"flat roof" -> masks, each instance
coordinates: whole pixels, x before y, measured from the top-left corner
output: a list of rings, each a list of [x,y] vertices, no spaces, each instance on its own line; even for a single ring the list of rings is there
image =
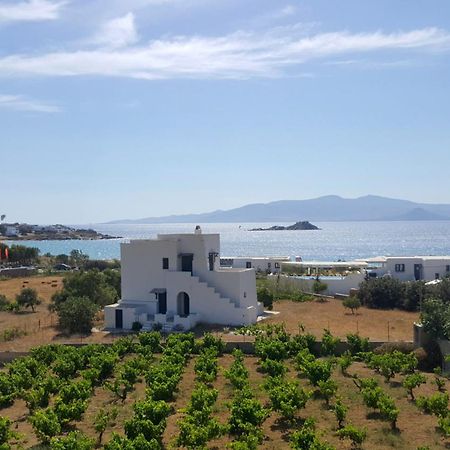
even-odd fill
[[[251,259],[272,260],[277,260],[290,261],[290,257],[288,256],[221,256],[220,259]]]
[[[300,262],[290,262],[287,264],[293,265],[309,267],[344,267],[342,268],[349,267],[367,267],[367,263],[363,261],[307,261]]]

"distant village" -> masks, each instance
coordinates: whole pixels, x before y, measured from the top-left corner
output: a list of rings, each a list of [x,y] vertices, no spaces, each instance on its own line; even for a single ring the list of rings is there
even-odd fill
[[[0,223],[0,240],[17,240],[21,241],[30,240],[86,240],[109,239],[113,239],[117,237],[99,233],[92,229],[79,229],[59,224],[53,225],[35,225],[23,223]]]

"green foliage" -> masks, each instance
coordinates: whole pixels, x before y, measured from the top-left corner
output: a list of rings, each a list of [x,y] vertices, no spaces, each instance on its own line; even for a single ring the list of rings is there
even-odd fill
[[[359,298],[355,296],[350,296],[344,300],[343,299],[342,304],[345,308],[350,309],[352,314],[355,314],[355,310],[356,311],[362,306]]]
[[[198,345],[198,351],[200,351],[206,349],[213,349],[217,355],[222,355],[225,347],[225,344],[221,338],[215,336],[211,333],[205,333],[200,341]]]
[[[90,333],[93,326],[94,318],[99,308],[87,297],[70,297],[60,305],[57,311],[60,327],[70,333]]]
[[[27,308],[31,307],[32,311],[35,312],[35,306],[40,305],[41,301],[38,297],[37,290],[30,288],[24,288],[16,297],[16,303],[20,306],[18,307],[23,307]]]
[[[338,387],[337,383],[333,380],[331,379],[327,379],[329,380],[322,380],[318,382],[318,392],[322,398],[323,397],[326,401],[326,404],[329,405],[329,402],[332,397],[336,394]]]
[[[255,343],[255,352],[262,360],[269,359],[277,361],[281,361],[287,357],[287,344],[279,339],[275,339],[259,336],[257,336]]]
[[[282,377],[288,370],[288,369],[281,361],[277,361],[270,359],[266,359],[260,363],[262,371],[272,377]]]
[[[369,351],[369,339],[360,337],[358,334],[354,334],[350,333],[351,334],[347,334],[347,341],[351,355],[356,355],[359,353],[364,353]]]
[[[358,428],[352,425],[347,425],[340,429],[336,433],[340,439],[347,439],[351,440],[352,446],[353,449],[357,449],[361,447],[366,438],[367,434],[366,430]]]
[[[138,339],[141,345],[150,349],[152,353],[157,353],[162,350],[161,341],[161,336],[160,332],[156,331],[152,331],[150,332],[142,332],[138,334]]]
[[[229,419],[229,427],[230,433],[239,436],[248,435],[257,437],[260,443],[262,439],[262,434],[260,427],[269,415],[269,411],[260,404],[260,402],[253,398],[251,392],[245,388],[242,390],[237,392],[231,405],[231,415]]]
[[[325,291],[326,291],[328,287],[326,283],[323,282],[318,279],[316,279],[313,284],[312,287],[312,291],[316,294],[321,294]]]
[[[33,415],[28,418],[40,442],[44,444],[48,444],[50,442],[51,438],[61,433],[61,425],[58,417],[54,410],[50,408],[43,410],[37,410]]]
[[[217,401],[218,392],[216,389],[212,389],[203,384],[198,384],[192,393],[191,400],[185,412],[185,416],[178,422],[180,432],[177,438],[177,445],[193,450],[198,449],[207,449],[206,445],[208,441],[221,435],[224,431],[222,426],[215,419],[211,417],[212,413],[212,405]]]
[[[199,381],[208,382],[208,383],[212,382],[216,379],[218,370],[217,357],[217,350],[213,347],[209,348],[204,348],[198,357],[196,361],[194,366],[194,370]]]
[[[31,265],[39,260],[39,256],[40,250],[35,247],[30,247],[22,245],[13,244],[9,248],[9,262],[18,262],[27,265]]]
[[[233,352],[234,360],[232,364],[229,369],[225,371],[224,375],[228,379],[235,389],[242,389],[248,385],[248,370],[245,366],[243,361],[244,357],[242,351],[238,349],[234,349]]]
[[[410,374],[406,375],[403,381],[403,386],[408,392],[411,398],[411,401],[415,399],[413,390],[418,387],[422,384],[426,383],[426,378],[423,374],[419,373],[412,373],[414,374]]]
[[[395,278],[388,277],[384,278],[371,278],[361,283],[358,292],[358,297],[362,304],[371,308],[377,308],[386,309],[399,307],[400,309],[403,305],[404,291],[404,287],[401,281]]]
[[[428,397],[422,396],[416,399],[416,405],[426,413],[435,415],[439,417],[446,417],[448,414],[448,405],[449,397],[448,393],[435,393]]]
[[[155,439],[147,440],[142,434],[138,435],[135,439],[130,439],[126,437],[119,436],[119,435],[114,433],[112,438],[109,442],[105,444],[104,449],[107,450],[162,450],[163,448],[159,442]]]
[[[337,359],[337,363],[340,368],[343,375],[347,375],[347,371],[353,362],[353,358],[350,353],[348,351],[344,353],[338,358]]]
[[[450,437],[450,417],[448,414],[447,416],[439,418],[438,423],[441,432],[446,438]]]
[[[50,444],[50,450],[90,450],[94,449],[94,441],[82,433],[77,431],[73,431],[75,432],[70,432],[67,436],[61,437],[55,437],[51,439]]]
[[[5,295],[1,294],[0,295],[0,311],[8,311],[10,303],[10,302]]]
[[[96,269],[92,269],[94,270],[74,272],[65,277],[63,283],[63,290],[53,295],[52,300],[52,308],[58,312],[62,304],[72,298],[86,298],[99,307],[114,303],[118,300],[120,294],[117,290],[117,280],[109,273],[101,272]]]
[[[306,375],[310,383],[314,386],[318,386],[320,381],[327,381],[331,376],[333,368],[333,361],[317,360],[315,358],[307,360],[303,358],[300,362],[297,355],[297,367],[300,372]]]
[[[369,379],[365,380],[361,380],[361,391],[365,403],[368,408],[378,409],[383,418],[390,421],[392,429],[396,429],[396,424],[399,411],[396,407],[394,400],[379,387],[374,379]]]
[[[258,288],[257,293],[257,298],[259,302],[263,303],[263,306],[269,310],[272,310],[273,308],[274,294],[265,287],[261,287],[263,288]]]
[[[11,431],[10,426],[11,428],[11,423],[10,419],[3,417],[0,416],[0,449],[3,450],[8,450],[12,447],[7,443],[14,437],[14,433]]]
[[[416,368],[418,363],[417,359],[413,353],[405,354],[395,350],[391,353],[381,354],[372,354],[368,362],[368,367],[373,369],[382,374],[387,382],[398,373],[412,373]]]
[[[337,345],[338,345],[340,341],[338,337],[334,338],[329,329],[324,329],[324,332],[322,336],[322,340],[321,351],[323,355],[334,355],[336,352]]]
[[[448,339],[450,336],[450,303],[445,302],[441,299],[431,298],[423,302],[421,313],[421,321],[424,331],[434,338]]]
[[[291,447],[295,450],[333,450],[335,448],[326,443],[322,443],[316,433],[314,419],[307,419],[304,423],[301,429],[292,433],[291,438]]]
[[[341,402],[343,401],[339,398],[337,398],[333,407],[333,411],[335,416],[338,423],[338,428],[341,429],[346,418],[348,407]]]
[[[94,422],[94,426],[95,430],[98,434],[97,444],[99,445],[101,444],[103,435],[107,427],[113,425],[116,418],[117,418],[118,412],[117,408],[114,408],[108,411],[104,409],[99,410],[98,414],[95,417]]]
[[[299,387],[297,382],[288,381],[278,377],[273,379],[273,382],[268,384],[268,393],[272,409],[280,413],[283,419],[290,420],[294,418],[295,414],[299,409],[304,408],[307,402],[310,397],[310,393]]]

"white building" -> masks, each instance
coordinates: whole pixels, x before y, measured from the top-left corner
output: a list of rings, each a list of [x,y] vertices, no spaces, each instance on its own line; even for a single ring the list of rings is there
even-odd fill
[[[378,276],[389,275],[400,280],[405,281],[423,280],[428,281],[442,278],[446,276],[450,275],[450,256],[423,256],[401,257],[387,256],[389,257],[378,257],[365,260],[369,265],[368,273],[372,276]]]
[[[147,330],[160,323],[165,329],[187,330],[199,323],[206,323],[226,325],[241,325],[255,323],[258,316],[263,312],[261,303],[257,303],[255,273],[255,269],[221,269],[219,260],[220,248],[220,234],[202,234],[199,226],[194,234],[175,234],[159,235],[153,240],[136,240],[121,244],[122,298],[118,303],[105,307],[105,324],[108,329],[131,329],[134,322],[140,322]]]
[[[223,268],[248,268],[246,269],[254,268],[257,272],[276,273],[280,272],[282,263],[290,262],[290,256],[275,256],[273,257],[220,257],[220,266]]]
[[[15,237],[19,236],[19,229],[17,226],[13,225],[6,225],[5,234],[5,236],[10,237]]]

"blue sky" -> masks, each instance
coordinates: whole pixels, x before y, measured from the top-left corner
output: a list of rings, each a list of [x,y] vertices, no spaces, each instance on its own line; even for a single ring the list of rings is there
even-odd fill
[[[83,223],[233,208],[247,203],[308,198],[329,194],[355,197],[369,193],[426,202],[450,202],[449,176],[450,158],[450,5],[448,1],[339,0],[282,1],[251,0],[0,0],[0,145],[1,181],[0,212],[7,214],[7,220],[40,223]]]

